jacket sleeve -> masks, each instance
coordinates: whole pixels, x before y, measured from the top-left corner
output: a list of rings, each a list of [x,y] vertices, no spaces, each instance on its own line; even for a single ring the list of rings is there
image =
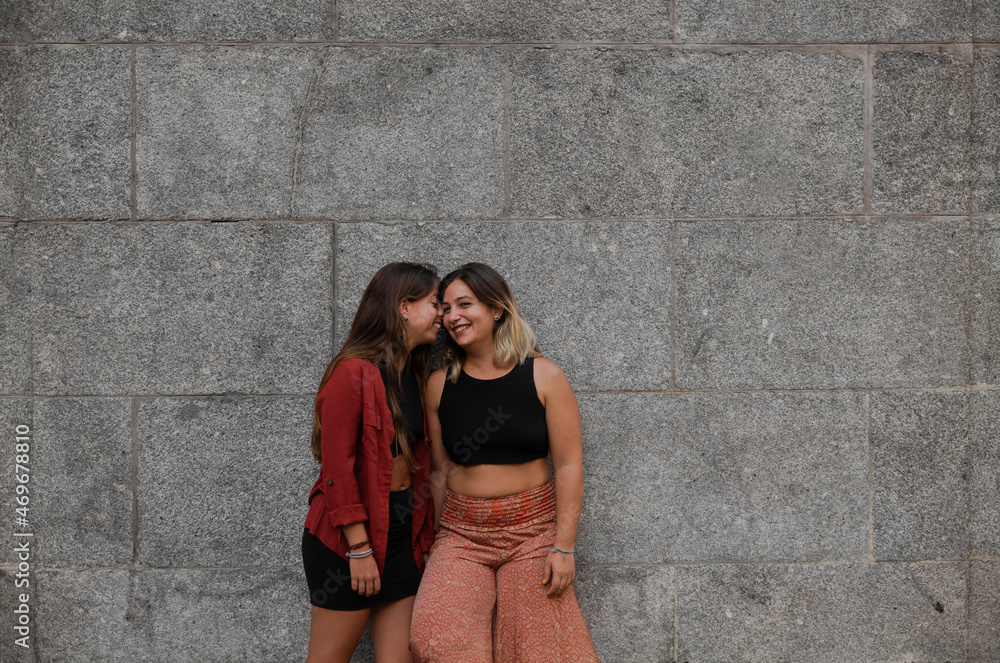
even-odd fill
[[[317,397],[320,420],[321,448],[321,486],[327,506],[331,526],[338,527],[368,520],[367,514],[354,470],[362,433],[363,411],[363,384],[362,369],[358,361],[346,360],[338,364]]]

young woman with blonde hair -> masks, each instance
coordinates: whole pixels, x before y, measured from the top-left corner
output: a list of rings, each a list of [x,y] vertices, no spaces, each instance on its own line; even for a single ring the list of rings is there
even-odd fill
[[[428,476],[429,456],[420,388],[428,368],[429,346],[435,340],[440,322],[437,300],[438,276],[432,264],[390,263],[376,273],[363,294],[345,343],[325,370],[316,399],[311,443],[314,457],[321,465],[320,474],[309,495],[309,509],[303,534],[302,554],[312,607],[308,663],[348,663],[367,622],[370,628],[377,663],[411,663],[408,645],[412,606],[426,558],[434,536]]]
[[[443,323],[448,332],[449,365],[428,378],[426,410],[432,457],[431,483],[439,531],[414,606],[410,646],[417,661],[440,663],[586,662],[598,660],[571,586],[575,577],[574,547],[583,495],[582,442],[578,405],[569,382],[556,364],[543,358],[529,326],[520,314],[509,287],[498,272],[480,263],[468,263],[445,277],[440,286]],[[555,477],[547,460],[550,453]]]

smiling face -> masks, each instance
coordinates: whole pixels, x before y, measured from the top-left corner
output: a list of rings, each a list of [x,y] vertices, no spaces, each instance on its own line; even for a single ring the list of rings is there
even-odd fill
[[[495,324],[494,316],[501,314],[497,307],[490,307],[478,300],[466,283],[461,280],[455,280],[447,286],[442,300],[443,321],[446,329],[455,343],[467,351],[470,346],[478,344],[492,344]]]
[[[436,340],[438,331],[441,325],[439,301],[436,287],[426,296],[416,300],[400,302],[400,313],[406,318],[405,322],[408,342],[410,349],[419,345],[430,344]]]

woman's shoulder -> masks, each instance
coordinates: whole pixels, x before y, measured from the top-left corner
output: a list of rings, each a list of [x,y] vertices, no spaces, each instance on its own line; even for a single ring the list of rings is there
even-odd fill
[[[561,377],[565,377],[564,373],[556,363],[548,359],[541,356],[528,359],[533,362],[533,368],[536,379],[548,380],[557,379]]]

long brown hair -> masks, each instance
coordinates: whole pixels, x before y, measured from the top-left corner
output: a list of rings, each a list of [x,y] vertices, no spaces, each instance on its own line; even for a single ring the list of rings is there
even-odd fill
[[[384,266],[374,275],[363,294],[346,339],[340,350],[326,368],[319,387],[321,391],[337,365],[347,358],[360,358],[383,366],[386,370],[388,403],[392,413],[396,444],[411,473],[418,468],[414,448],[416,440],[410,440],[400,405],[401,375],[409,358],[412,370],[425,381],[429,363],[430,346],[418,346],[407,356],[406,325],[399,311],[400,301],[416,301],[433,292],[439,281],[436,266],[425,263],[393,262]],[[321,423],[318,406],[314,406],[311,446],[314,459],[321,463]]]
[[[488,306],[501,309],[500,317],[493,329],[494,353],[493,364],[501,367],[512,361],[522,364],[527,357],[540,357],[542,353],[529,324],[520,313],[511,289],[501,274],[491,267],[482,263],[466,263],[444,277],[439,286],[439,297],[442,301],[446,287],[458,279],[466,284],[480,302]],[[444,362],[448,367],[448,378],[455,382],[459,378],[466,353],[448,334]]]

